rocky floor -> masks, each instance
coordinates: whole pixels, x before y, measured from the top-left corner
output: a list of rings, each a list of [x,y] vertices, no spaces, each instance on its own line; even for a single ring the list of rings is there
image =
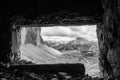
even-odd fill
[[[54,73],[48,73],[50,72],[44,73],[36,74],[32,72],[22,71],[15,70],[11,71],[8,69],[3,67],[1,68],[0,69],[0,80],[106,80],[98,77],[95,77],[93,78],[87,75],[83,76],[82,77],[79,73],[75,74],[66,73],[62,72]]]

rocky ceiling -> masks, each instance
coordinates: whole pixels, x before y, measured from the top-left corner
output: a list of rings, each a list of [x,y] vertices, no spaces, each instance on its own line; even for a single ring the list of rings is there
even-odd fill
[[[30,1],[26,0],[27,1],[23,0],[13,0],[11,1],[3,2],[2,1],[0,6],[2,15],[0,15],[1,16],[1,20],[5,20],[5,19],[10,17],[12,16],[19,15],[23,15],[30,18],[34,18],[39,16],[42,15],[50,15],[54,13],[63,12],[67,11],[67,13],[76,13],[80,16],[84,16],[97,17],[101,17],[99,16],[103,15],[103,8],[102,8],[100,0],[71,0],[73,1],[69,0],[28,0]]]

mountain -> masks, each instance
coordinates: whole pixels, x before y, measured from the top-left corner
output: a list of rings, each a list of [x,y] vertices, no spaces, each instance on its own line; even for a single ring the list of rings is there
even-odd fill
[[[45,42],[46,44],[47,45],[56,49],[60,51],[66,51],[71,50],[75,50],[79,51],[80,50],[82,52],[86,52],[91,51],[96,53],[97,51],[98,53],[98,46],[97,42],[93,41],[90,41],[85,38],[81,37],[77,37],[77,38],[73,40],[66,43],[52,42],[51,41]]]
[[[89,41],[86,39],[82,37],[77,37],[76,39],[69,42],[66,44],[78,44],[83,45],[88,43]]]

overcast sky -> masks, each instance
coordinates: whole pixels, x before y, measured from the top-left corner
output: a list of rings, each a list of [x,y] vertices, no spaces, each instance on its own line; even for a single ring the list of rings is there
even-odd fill
[[[77,37],[83,37],[89,40],[92,40],[97,41],[96,30],[96,25],[84,25],[82,26],[61,26],[47,27],[42,27],[41,32],[41,34],[44,40],[60,40],[67,41],[75,39]]]

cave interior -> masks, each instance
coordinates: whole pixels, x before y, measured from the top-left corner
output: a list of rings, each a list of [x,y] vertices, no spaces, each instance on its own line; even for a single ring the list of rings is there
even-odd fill
[[[120,53],[119,55],[120,48],[119,43],[120,45],[120,26],[119,22],[120,20],[120,10],[119,6],[120,2],[119,0],[91,0],[93,1],[87,0],[81,0],[80,2],[74,1],[50,1],[44,0],[38,1],[40,0],[34,1],[26,1],[20,0],[16,1],[12,0],[14,1],[3,2],[1,3],[0,8],[0,9],[2,13],[0,16],[0,34],[1,40],[0,38],[1,43],[0,52],[0,66],[3,66],[8,68],[9,69],[10,64],[11,66],[12,58],[11,58],[14,54],[14,50],[11,50],[12,42],[12,31],[17,30],[19,30],[20,26],[26,26],[30,27],[37,26],[41,26],[45,25],[48,26],[65,25],[63,26],[70,25],[89,25],[93,24],[97,25],[97,33],[99,48],[100,52],[99,57],[99,61],[100,71],[101,69],[100,77],[105,79],[108,80],[119,80],[120,78],[120,61],[119,63],[120,57]],[[14,66],[10,68],[12,69],[17,68],[21,68],[18,66]],[[84,73],[84,68],[82,64],[83,71],[83,75]],[[62,67],[63,69],[66,67]],[[61,66],[56,66],[58,67],[62,66],[60,65]],[[71,69],[72,68],[68,69],[71,70]]]

